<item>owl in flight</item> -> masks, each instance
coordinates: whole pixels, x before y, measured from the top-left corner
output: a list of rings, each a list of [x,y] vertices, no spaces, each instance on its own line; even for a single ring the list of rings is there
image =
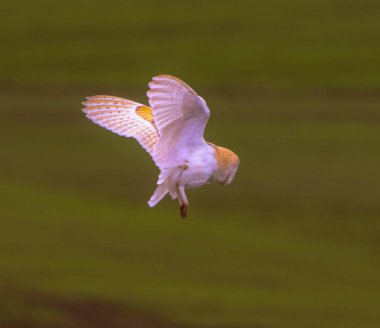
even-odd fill
[[[135,138],[139,143],[151,156],[156,165],[160,170],[156,189],[148,203],[151,208],[164,198],[166,194],[179,201],[181,218],[186,217],[189,205],[185,189],[199,187],[209,182],[214,181],[223,185],[231,183],[233,179],[239,164],[239,157],[230,150],[205,141],[203,135],[210,113],[206,103],[192,88],[178,78],[168,75],[160,75],[152,78],[147,94],[149,101],[150,107],[123,98],[104,95],[89,96],[83,103],[83,111],[90,120],[107,129],[122,136]]]

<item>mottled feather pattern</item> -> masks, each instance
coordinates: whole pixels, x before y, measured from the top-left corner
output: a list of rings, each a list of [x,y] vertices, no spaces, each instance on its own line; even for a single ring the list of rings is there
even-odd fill
[[[143,105],[136,108],[136,113],[143,118],[149,122],[153,125],[155,126],[154,119],[153,117],[151,108],[147,106]]]
[[[153,149],[158,139],[158,133],[156,128],[154,122],[150,107],[128,100],[123,98],[103,95],[87,97],[87,100],[82,104],[84,105],[83,112],[85,112],[87,117],[97,124],[113,132],[126,137],[134,137],[145,150],[151,155],[153,155]]]

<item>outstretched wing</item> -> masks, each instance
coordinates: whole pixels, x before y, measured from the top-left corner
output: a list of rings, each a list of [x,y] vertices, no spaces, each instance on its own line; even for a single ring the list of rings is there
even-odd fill
[[[97,95],[95,96],[87,97],[87,100],[83,102],[84,108],[82,109],[86,116],[95,123],[109,130],[122,136],[135,138],[144,149],[153,157],[153,150],[158,138],[158,133],[153,118],[150,107],[123,98],[103,95]]]
[[[147,93],[155,122],[160,137],[153,151],[153,157],[157,165],[161,168],[177,166],[183,164],[184,157],[201,144],[205,143],[203,135],[210,113],[206,103],[191,87],[179,79],[169,75],[160,75],[153,78],[149,85],[150,90]]]

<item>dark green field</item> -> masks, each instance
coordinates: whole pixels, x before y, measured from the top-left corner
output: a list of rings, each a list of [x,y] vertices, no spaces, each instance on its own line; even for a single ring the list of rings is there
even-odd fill
[[[0,328],[7,328],[174,327],[247,328],[378,328],[380,324],[380,5],[377,0],[236,1],[139,1],[87,1],[13,1],[2,4],[0,15],[0,121]],[[150,158],[134,141],[117,136],[91,123],[80,110],[83,97],[94,94],[113,94],[146,103],[145,94],[150,77],[161,73],[172,74],[183,79],[207,100],[212,113],[206,133],[207,140],[232,149],[240,156],[241,164],[234,183],[226,188],[213,184],[188,192],[191,205],[188,219],[180,221],[177,203],[167,199],[152,210],[146,203],[154,190],[158,172]]]

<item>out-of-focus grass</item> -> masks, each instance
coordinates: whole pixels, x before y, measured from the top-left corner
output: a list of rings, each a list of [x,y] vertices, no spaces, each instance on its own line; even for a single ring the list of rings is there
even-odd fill
[[[380,170],[379,55],[377,1],[310,1],[292,2],[215,1],[183,3],[168,1],[135,3],[115,1],[108,5],[98,1],[81,1],[64,3],[13,1],[2,4],[0,34],[3,50],[0,54],[0,118],[2,125],[0,133],[0,325],[20,323],[41,327],[83,327],[56,307],[32,302],[34,293],[72,300],[97,300],[122,304],[182,326],[197,327],[378,327],[380,321],[378,301],[379,290]],[[191,204],[189,219],[181,223],[176,204],[167,199],[154,210],[145,205],[154,189],[158,172],[147,154],[134,142],[105,131],[85,119],[78,104],[87,94],[110,93],[145,102],[144,89],[151,76],[159,73],[175,74],[186,80],[208,101],[212,114],[206,134],[208,140],[233,149],[242,159],[235,183],[227,187],[211,185],[189,192]]]
[[[105,84],[134,85],[145,82],[154,74],[165,72],[185,76],[199,85],[231,88],[248,92],[254,87],[289,89],[298,89],[377,90],[380,83],[379,70],[380,46],[378,40],[380,25],[378,14],[380,6],[377,0],[354,1],[350,0],[305,0],[291,3],[277,0],[261,1],[194,1],[187,3],[175,1],[113,1],[107,5],[102,1],[68,1],[60,3],[40,0],[31,2],[25,1],[9,1],[3,4],[0,18],[4,27],[1,33],[3,50],[0,54],[1,82],[44,86],[48,83],[63,85],[83,84],[92,85]]]

